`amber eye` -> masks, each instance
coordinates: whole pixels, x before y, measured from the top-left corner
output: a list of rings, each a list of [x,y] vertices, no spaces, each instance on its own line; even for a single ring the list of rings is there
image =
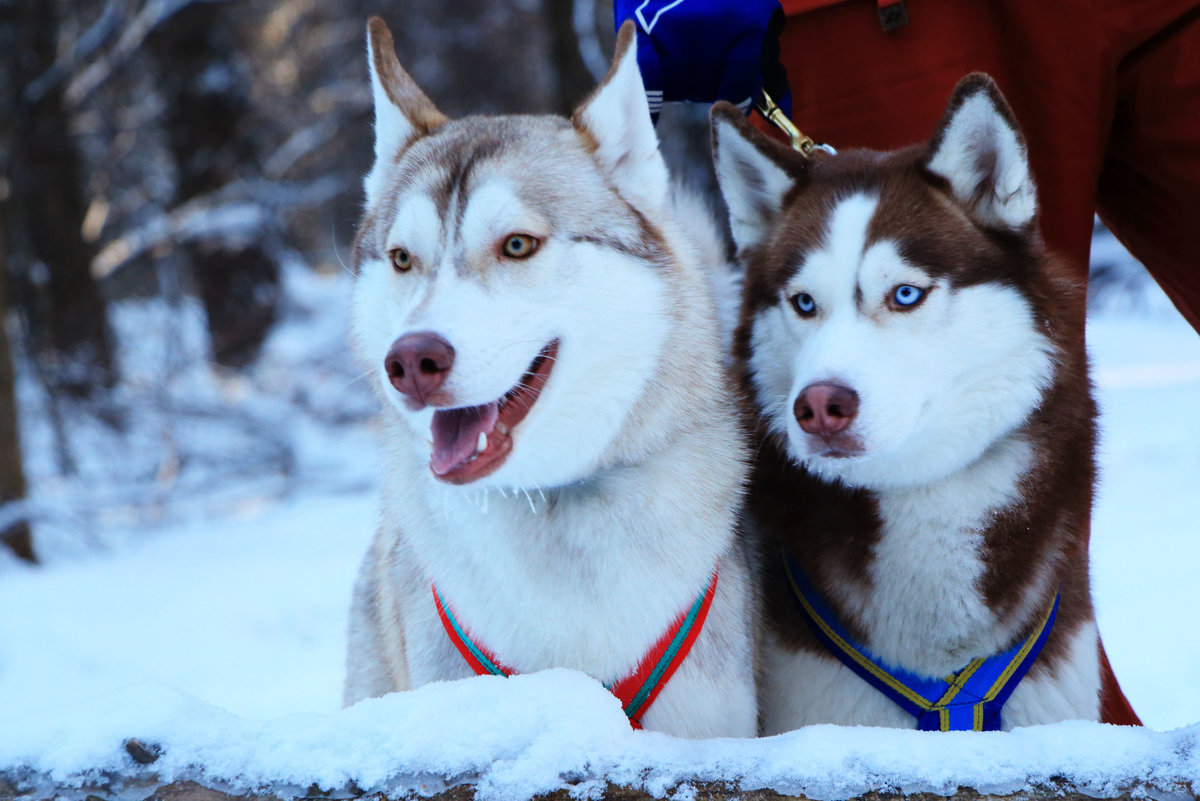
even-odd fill
[[[511,234],[504,241],[502,249],[505,256],[516,259],[522,259],[527,258],[533,254],[538,248],[539,240],[527,234]]]
[[[394,269],[398,272],[406,272],[412,268],[412,256],[408,251],[402,248],[397,248],[390,251],[390,256]]]

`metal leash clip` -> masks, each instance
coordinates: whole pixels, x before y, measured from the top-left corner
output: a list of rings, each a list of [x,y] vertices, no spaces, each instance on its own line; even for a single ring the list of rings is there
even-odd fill
[[[798,151],[806,158],[811,157],[814,151],[820,151],[832,155],[837,155],[836,149],[830,145],[816,142],[798,129],[764,89],[760,94],[757,104],[757,108],[764,117],[780,129],[788,136],[792,148]]]

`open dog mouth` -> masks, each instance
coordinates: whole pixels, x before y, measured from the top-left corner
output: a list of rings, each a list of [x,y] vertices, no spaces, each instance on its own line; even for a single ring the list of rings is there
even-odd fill
[[[438,410],[434,413],[431,428],[433,446],[430,467],[436,477],[448,483],[466,484],[490,474],[500,467],[513,448],[512,431],[529,413],[545,385],[554,364],[558,343],[555,339],[541,351],[515,386],[499,399],[483,405]]]

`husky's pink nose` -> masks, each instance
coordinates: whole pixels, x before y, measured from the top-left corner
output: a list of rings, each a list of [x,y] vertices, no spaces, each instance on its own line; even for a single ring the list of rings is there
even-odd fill
[[[859,397],[853,389],[836,383],[821,382],[812,384],[801,391],[794,404],[794,414],[802,430],[808,433],[827,438],[846,429],[856,417],[859,405]]]
[[[442,386],[454,362],[455,352],[452,346],[434,333],[422,332],[402,336],[393,343],[385,359],[385,369],[393,386],[401,393],[424,405],[427,399]]]

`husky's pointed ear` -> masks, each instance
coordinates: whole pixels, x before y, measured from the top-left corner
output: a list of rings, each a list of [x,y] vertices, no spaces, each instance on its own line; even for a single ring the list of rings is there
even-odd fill
[[[428,134],[448,121],[416,84],[401,66],[395,54],[393,37],[385,22],[377,15],[369,19],[367,28],[368,48],[368,61],[372,89],[375,119],[375,161],[364,182],[368,204],[374,203],[382,193],[387,169],[401,151],[416,138]]]
[[[1036,189],[1031,175],[1025,142],[1010,108],[992,79],[981,73],[973,73],[962,79],[952,94],[945,113],[930,143],[924,166],[932,173],[946,180],[954,197],[983,225],[994,228],[1021,229],[1032,223],[1037,211]]]
[[[730,214],[730,226],[737,249],[741,251],[760,243],[781,211],[785,195],[795,186],[802,164],[792,164],[795,154],[752,127],[742,112],[730,103],[722,101],[714,105],[711,111],[712,141],[716,177]]]
[[[608,175],[622,195],[642,210],[657,210],[665,204],[669,187],[668,171],[660,152],[637,62],[636,29],[632,20],[627,20],[620,28],[610,72],[597,88],[573,113],[572,122],[576,130],[585,137],[602,170]]]

